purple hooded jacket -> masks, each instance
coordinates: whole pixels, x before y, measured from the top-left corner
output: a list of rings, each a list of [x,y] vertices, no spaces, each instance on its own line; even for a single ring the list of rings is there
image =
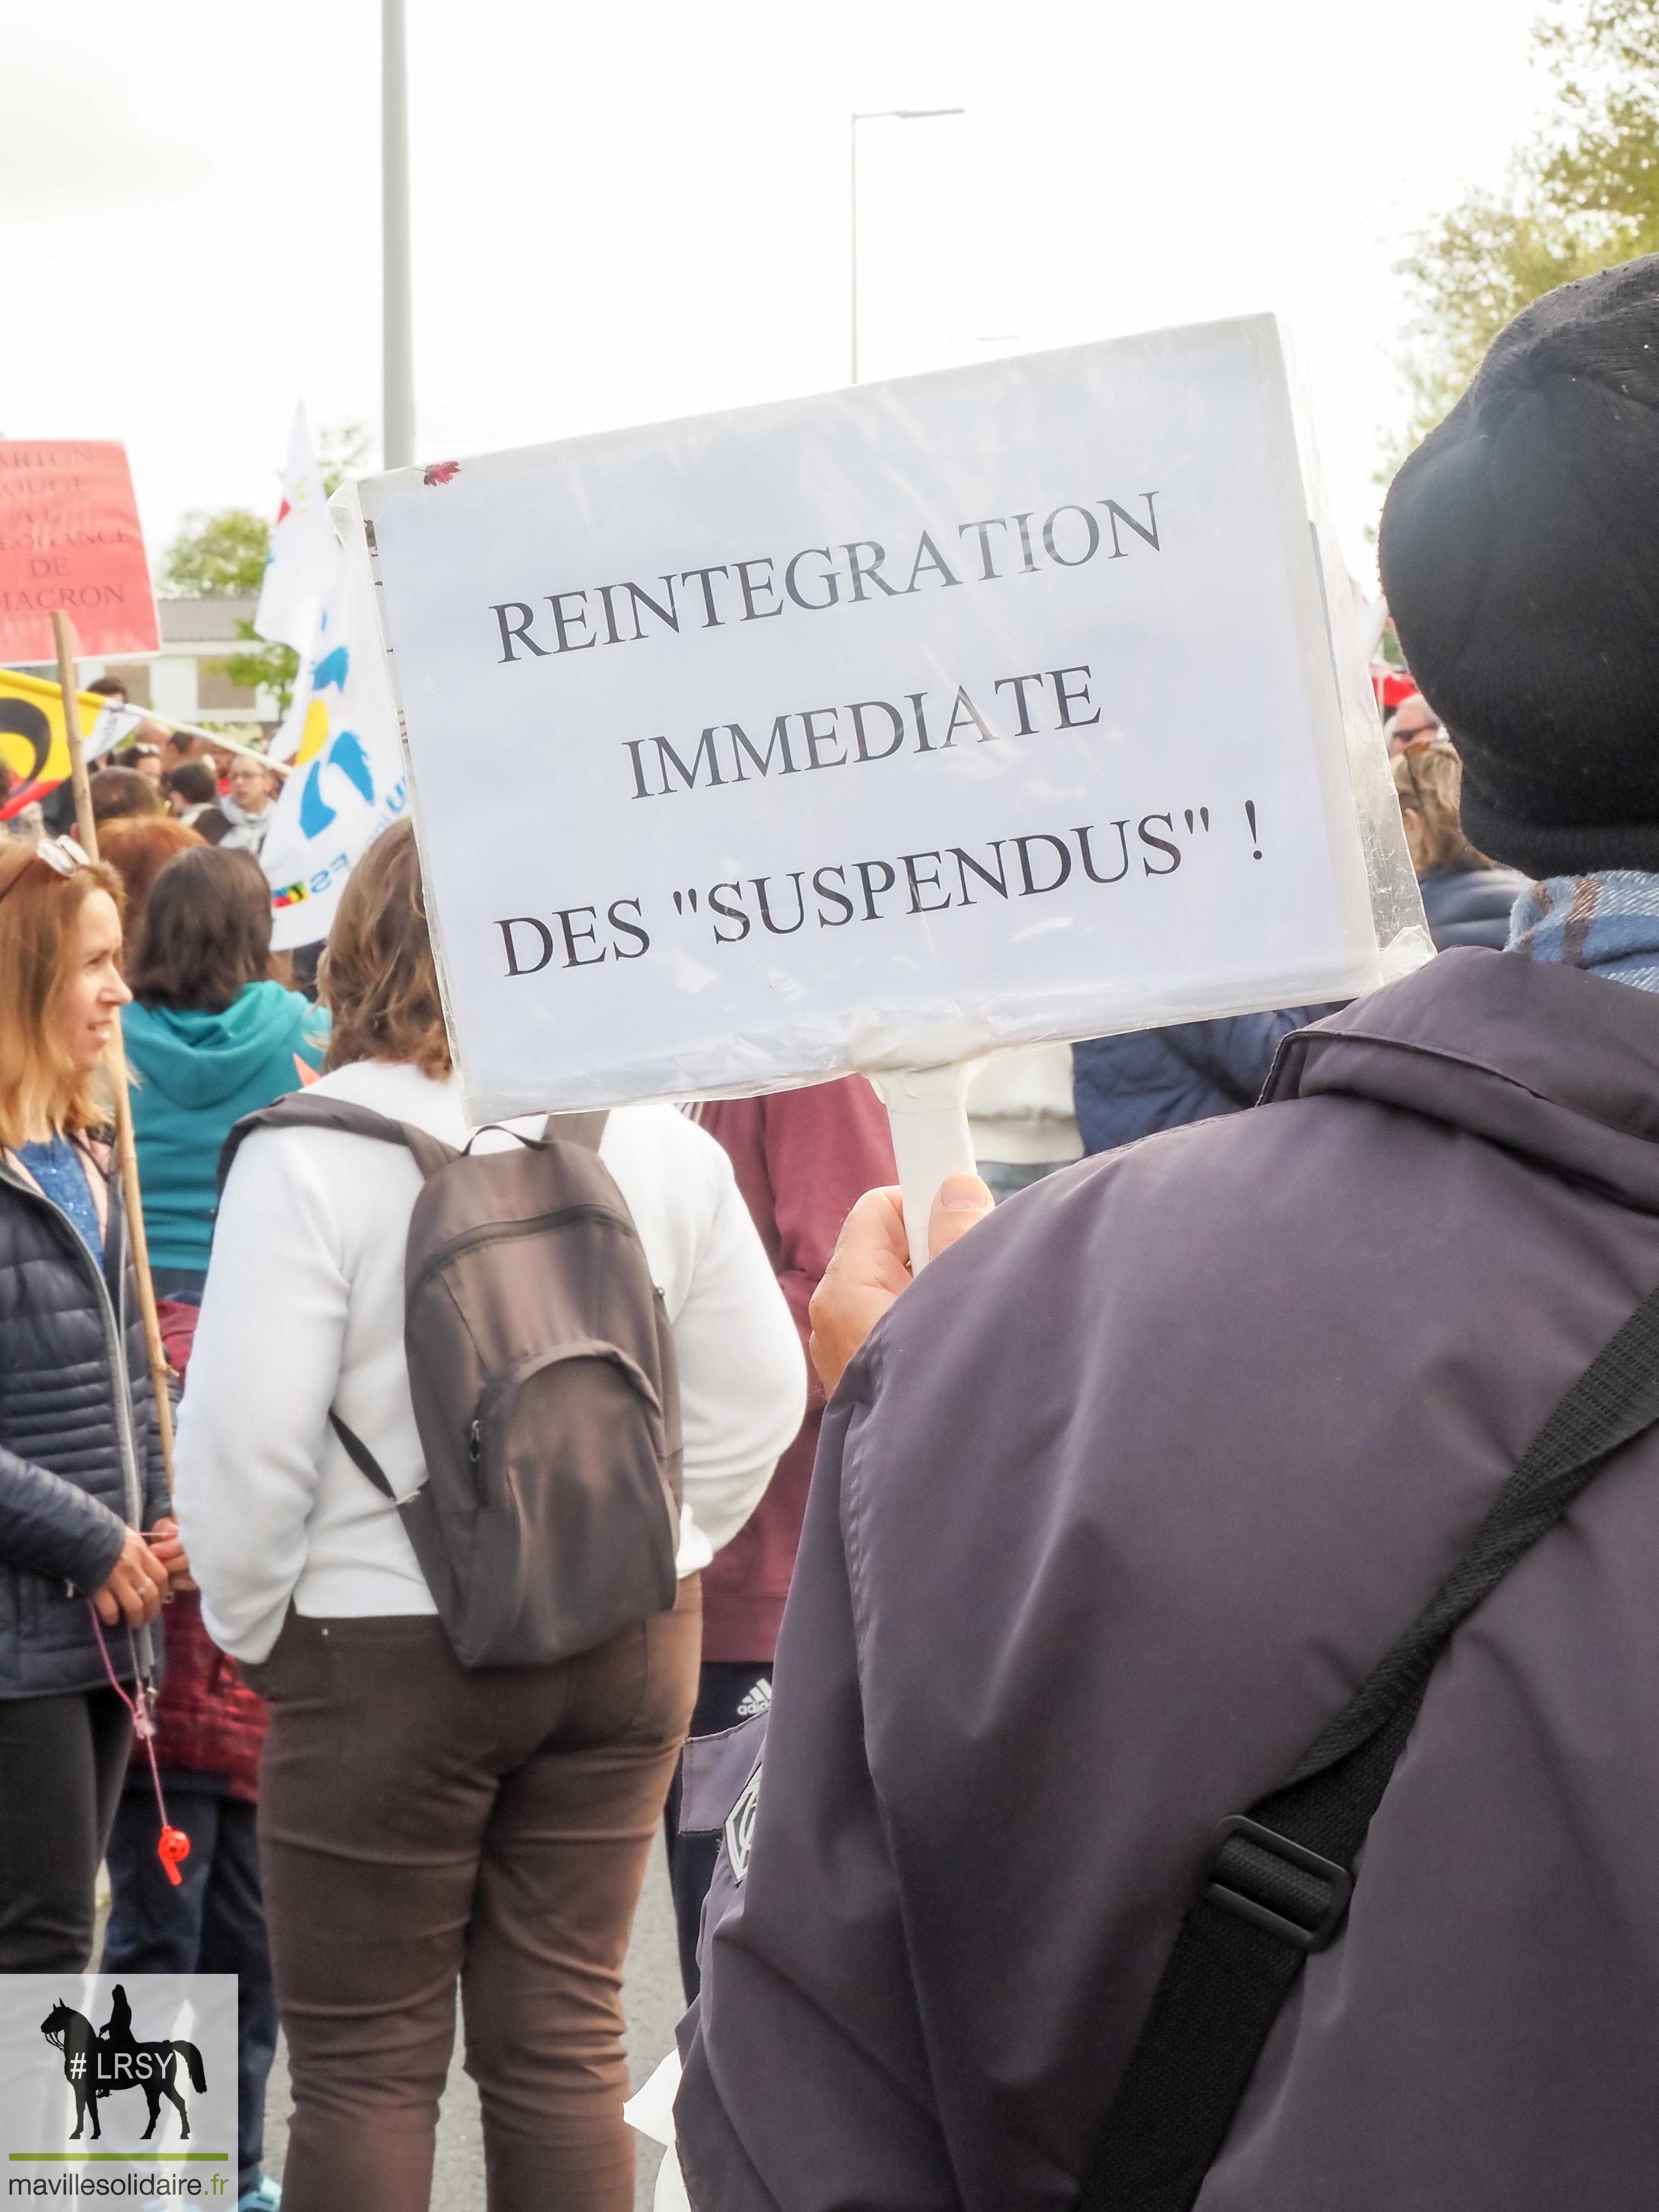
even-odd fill
[[[1556,1401],[1659,1281],[1659,999],[1571,969],[1462,950],[1287,1042],[1260,1111],[1156,1136],[1044,1181],[979,1226],[902,1296],[850,1367],[828,1410],[777,1669],[746,1878],[708,1940],[702,2006],[685,2024],[679,2154],[698,2212],[1034,2212],[1071,2205],[1218,1822],[1276,1784],[1428,1598]],[[1204,2212],[1648,2212],[1659,2199],[1659,1431],[1623,1449],[1453,1639],[1369,1836],[1349,1920],[1286,2003],[1199,2205]]]

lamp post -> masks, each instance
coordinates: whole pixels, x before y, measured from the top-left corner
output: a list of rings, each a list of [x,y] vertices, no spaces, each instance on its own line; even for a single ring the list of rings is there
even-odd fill
[[[414,459],[414,414],[405,0],[382,0],[383,421],[383,465],[388,469],[409,465]]]
[[[855,386],[859,380],[858,182],[858,126],[862,121],[880,119],[915,120],[960,115],[966,112],[962,106],[927,110],[903,110],[852,112],[850,119],[851,247],[851,309],[850,319],[851,382]]]

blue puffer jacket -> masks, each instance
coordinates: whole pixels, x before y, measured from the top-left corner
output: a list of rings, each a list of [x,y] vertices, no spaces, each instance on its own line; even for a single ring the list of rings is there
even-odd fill
[[[1256,1103],[1284,1036],[1337,1011],[1343,1001],[1133,1032],[1073,1046],[1074,1102],[1078,1124],[1087,1154],[1115,1149],[1148,1134],[1243,1109]]]
[[[1418,879],[1431,934],[1438,952],[1461,946],[1482,946],[1502,951],[1507,940],[1510,917],[1514,903],[1528,887],[1528,878],[1514,871],[1494,866],[1479,868],[1434,867],[1423,872]]]
[[[106,1578],[121,1549],[125,1526],[149,1528],[167,1510],[163,1465],[118,1178],[112,1176],[102,1270],[68,1218],[0,1154],[0,1699],[88,1690],[106,1680],[85,1596]],[[131,1678],[133,1657],[125,1632],[105,1632],[117,1675]]]

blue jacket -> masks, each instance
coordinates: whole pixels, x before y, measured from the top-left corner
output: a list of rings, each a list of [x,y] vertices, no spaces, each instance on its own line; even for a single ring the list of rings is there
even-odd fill
[[[1111,1150],[1157,1132],[1243,1110],[1257,1102],[1283,1037],[1338,1010],[1335,1003],[1143,1030],[1074,1045],[1074,1108],[1086,1154]]]
[[[114,1566],[127,1525],[148,1529],[167,1510],[166,1486],[143,1327],[130,1258],[119,1177],[111,1177],[102,1268],[66,1216],[0,1155],[0,1699],[82,1691],[106,1680],[86,1601]],[[116,1674],[129,1679],[134,1669],[125,1632],[106,1633]]]
[[[219,1013],[128,1006],[122,1015],[127,1056],[138,1078],[132,1091],[132,1106],[150,1261],[161,1267],[206,1270],[210,1246],[217,1159],[224,1139],[235,1121],[301,1085],[305,1069],[319,1069],[329,1024],[327,1013],[271,981],[246,985],[228,1009]]]
[[[1500,866],[1479,868],[1431,867],[1418,878],[1431,933],[1437,952],[1460,946],[1486,947],[1502,951],[1507,940],[1510,916],[1515,902],[1528,886],[1526,877]]]

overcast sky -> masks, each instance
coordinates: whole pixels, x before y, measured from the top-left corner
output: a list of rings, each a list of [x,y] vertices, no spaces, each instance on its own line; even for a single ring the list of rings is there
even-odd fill
[[[717,1],[573,6],[554,0],[410,0],[418,459],[429,459],[824,389],[848,379],[848,111],[962,105],[960,120],[866,124],[860,130],[861,365],[866,380],[1237,313],[1276,309],[1300,334],[1312,372],[1322,448],[1350,566],[1369,580],[1378,438],[1404,411],[1389,361],[1401,295],[1391,269],[1410,234],[1472,182],[1497,182],[1547,91],[1528,54],[1535,0],[1395,0],[1384,9],[1323,0],[1206,0],[1152,9],[1142,0]],[[362,422],[379,438],[379,8],[374,0],[0,1],[1,436],[118,436],[128,444],[154,560],[189,509],[242,502],[270,513],[295,399],[321,425]]]

